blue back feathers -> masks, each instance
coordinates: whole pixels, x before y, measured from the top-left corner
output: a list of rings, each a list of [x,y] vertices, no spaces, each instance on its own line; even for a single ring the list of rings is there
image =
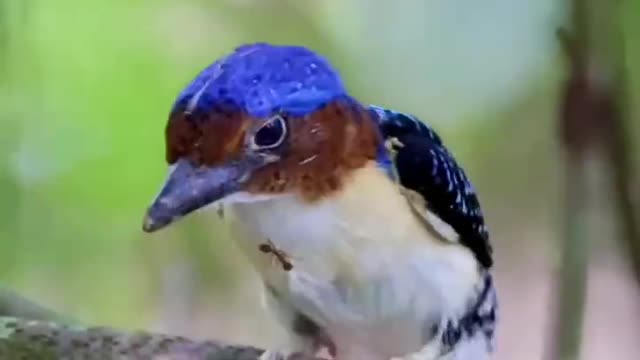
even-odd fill
[[[303,116],[338,97],[346,95],[346,91],[338,74],[325,59],[304,47],[273,45],[262,43],[240,46],[231,53],[220,59],[202,71],[179,95],[173,109],[190,113],[210,111],[213,107],[222,104],[228,104],[255,117],[267,117],[275,111],[284,111],[296,116]]]

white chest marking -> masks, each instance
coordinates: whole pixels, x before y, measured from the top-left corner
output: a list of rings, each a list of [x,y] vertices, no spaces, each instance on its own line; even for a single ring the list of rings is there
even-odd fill
[[[368,167],[357,171],[339,194],[317,203],[307,204],[291,194],[258,202],[234,204],[235,228],[241,246],[264,279],[293,307],[327,329],[332,338],[339,339],[338,348],[360,347],[372,353],[379,351],[392,353],[413,351],[422,346],[425,325],[446,316],[454,316],[464,310],[469,296],[478,280],[477,265],[470,251],[460,245],[442,241],[438,236],[429,232],[413,212],[395,185],[376,167]],[[290,256],[294,268],[287,272],[258,250],[258,245],[268,240]]]

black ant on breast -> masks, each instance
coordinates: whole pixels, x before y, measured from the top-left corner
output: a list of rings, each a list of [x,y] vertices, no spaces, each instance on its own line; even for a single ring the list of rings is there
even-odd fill
[[[282,250],[278,249],[272,241],[268,238],[267,242],[259,245],[258,249],[262,252],[266,254],[273,254],[274,257],[281,265],[284,271],[290,271],[293,267],[293,265],[288,254]]]

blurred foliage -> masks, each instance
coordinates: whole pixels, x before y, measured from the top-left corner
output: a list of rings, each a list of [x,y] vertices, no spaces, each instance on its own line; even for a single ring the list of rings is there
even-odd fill
[[[521,1],[517,12],[508,0],[493,0],[489,6],[469,2],[466,9],[449,2],[408,1],[396,7],[375,1],[319,2],[230,0],[226,1],[184,0],[0,0],[0,231],[0,282],[87,322],[138,327],[156,318],[167,279],[165,269],[187,262],[197,298],[229,290],[245,272],[242,261],[220,222],[210,214],[200,214],[158,235],[144,236],[140,229],[143,212],[159,186],[165,172],[163,134],[167,114],[176,94],[199,70],[240,43],[259,41],[304,44],[326,55],[341,70],[350,89],[364,101],[412,111],[437,127],[469,172],[480,191],[504,268],[509,269],[508,253],[522,245],[506,235],[523,225],[553,229],[556,223],[558,162],[555,140],[555,101],[561,64],[553,34],[564,11],[556,1]],[[627,1],[621,16],[627,36],[626,51],[634,103],[640,103],[640,1]],[[509,19],[513,13],[525,20],[505,21],[506,30],[495,19]],[[458,16],[468,20],[468,25],[455,25]],[[640,137],[640,126],[635,121],[634,132]],[[634,120],[640,115],[636,106]]]

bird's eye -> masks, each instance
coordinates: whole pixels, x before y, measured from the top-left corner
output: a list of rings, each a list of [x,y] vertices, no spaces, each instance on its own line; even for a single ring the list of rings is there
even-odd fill
[[[254,145],[257,149],[268,149],[276,147],[282,143],[286,136],[286,124],[284,118],[279,115],[267,121],[255,134],[253,139]]]

